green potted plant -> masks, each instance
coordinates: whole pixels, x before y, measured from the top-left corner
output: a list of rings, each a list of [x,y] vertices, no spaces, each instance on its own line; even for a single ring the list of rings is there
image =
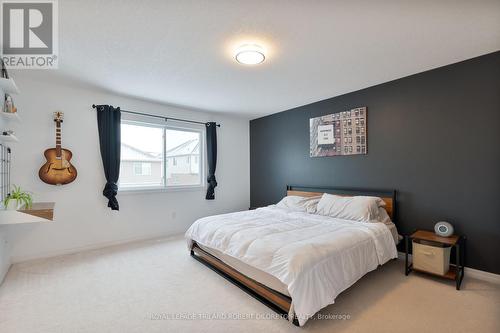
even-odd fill
[[[22,190],[19,186],[14,185],[12,190],[3,201],[5,209],[10,210],[16,210],[22,207],[30,208],[32,205],[32,197],[30,193]]]

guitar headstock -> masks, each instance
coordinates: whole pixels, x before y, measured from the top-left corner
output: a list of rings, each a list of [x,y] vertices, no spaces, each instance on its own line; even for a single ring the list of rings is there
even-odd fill
[[[54,112],[54,120],[55,122],[59,122],[59,123],[63,122],[64,117],[64,113],[60,111],[56,111],[58,112]]]

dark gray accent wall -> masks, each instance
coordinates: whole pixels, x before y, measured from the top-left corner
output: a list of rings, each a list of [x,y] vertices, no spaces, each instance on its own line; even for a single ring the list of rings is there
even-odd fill
[[[437,221],[446,220],[454,225],[457,232],[467,236],[467,266],[499,274],[500,272],[500,51],[490,54],[293,109],[250,121],[251,187],[251,206],[260,206],[275,203],[285,196],[285,184],[395,189],[399,191],[398,217],[400,233],[408,233],[418,228],[431,230]],[[368,107],[368,155],[313,158],[309,157],[309,118],[350,109],[361,106]]]

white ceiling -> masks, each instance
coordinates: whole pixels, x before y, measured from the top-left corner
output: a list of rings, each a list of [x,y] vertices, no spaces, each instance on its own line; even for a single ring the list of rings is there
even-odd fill
[[[175,1],[59,0],[60,68],[50,74],[69,78],[122,94],[165,103],[212,111],[233,113],[253,118],[277,112],[495,51],[500,50],[500,0],[452,1],[409,0],[405,1],[299,1],[215,0]],[[251,67],[239,65],[232,58],[232,50],[243,42],[257,42],[267,49],[267,59],[262,65]]]

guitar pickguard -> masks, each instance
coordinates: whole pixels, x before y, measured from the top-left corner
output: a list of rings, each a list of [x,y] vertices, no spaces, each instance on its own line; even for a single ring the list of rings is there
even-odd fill
[[[71,174],[72,172],[69,166],[65,166],[60,168],[55,167],[51,167],[56,163],[50,163],[47,168],[46,173],[49,173],[50,169],[51,170],[61,171],[66,170]]]

